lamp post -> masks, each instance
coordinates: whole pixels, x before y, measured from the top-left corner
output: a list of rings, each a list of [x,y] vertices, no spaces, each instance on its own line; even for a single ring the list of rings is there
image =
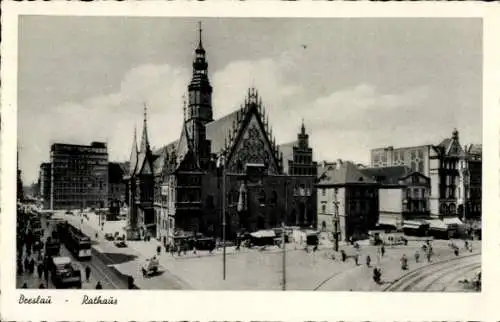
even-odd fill
[[[334,237],[334,248],[335,252],[339,252],[339,202],[337,199],[337,192],[335,188],[334,195],[334,208],[335,206],[333,219]]]
[[[225,159],[224,155],[220,155],[218,162],[218,166],[220,170],[221,168],[222,174],[222,232],[223,252],[223,270],[222,274],[223,276],[223,280],[227,279],[226,278],[226,168]]]
[[[282,227],[282,243],[283,247],[282,266],[282,290],[286,292],[286,248],[285,225],[286,219],[288,212],[288,181],[285,181],[285,211],[283,216]]]

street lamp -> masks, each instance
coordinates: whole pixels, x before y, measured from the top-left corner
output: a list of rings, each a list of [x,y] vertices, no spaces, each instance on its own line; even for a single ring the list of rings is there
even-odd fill
[[[286,292],[286,249],[285,224],[288,213],[288,181],[285,181],[285,211],[283,216],[282,225],[282,243],[283,247],[282,266],[282,290]]]
[[[226,165],[226,161],[224,155],[221,155],[218,160],[218,168],[222,170],[222,230],[223,250],[223,280],[227,279],[226,278]]]
[[[339,227],[339,202],[337,199],[337,193],[336,188],[334,192],[334,197],[335,199],[333,203],[335,208],[334,211],[333,220],[334,236],[334,248],[335,252],[339,252],[339,234],[340,236]]]

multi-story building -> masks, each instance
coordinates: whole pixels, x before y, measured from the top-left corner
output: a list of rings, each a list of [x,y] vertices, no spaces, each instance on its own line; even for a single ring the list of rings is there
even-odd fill
[[[371,178],[379,184],[378,192],[379,196],[379,224],[391,226],[399,230],[408,230],[424,234],[429,225],[424,219],[430,219],[429,210],[430,179],[422,174],[418,172],[411,171],[410,167],[402,166],[394,166],[390,167],[370,168],[359,169],[360,171]]]
[[[184,104],[184,120],[179,139],[151,153],[147,137],[147,124],[145,120],[140,150],[138,151],[134,140],[130,161],[131,170],[127,178],[130,203],[129,226],[141,237],[146,232],[165,241],[183,233],[202,233],[209,236],[221,236],[223,218],[226,223],[226,236],[231,239],[239,232],[275,227],[282,224],[310,227],[316,225],[316,209],[314,181],[316,177],[316,166],[312,159],[312,150],[308,144],[308,136],[303,125],[296,143],[278,146],[272,134],[263,102],[256,89],[250,89],[242,105],[233,112],[218,119],[213,119],[212,96],[212,87],[209,80],[206,53],[202,43],[200,29],[200,38],[193,64],[193,75],[188,88],[188,100]],[[138,191],[133,187],[142,184],[143,188]],[[140,191],[147,191],[141,196]]]
[[[319,176],[317,185],[318,205],[318,219],[321,230],[326,231],[332,231],[336,233],[340,233],[339,240],[344,240],[357,239],[366,237],[370,229],[374,228],[378,222],[379,218],[379,206],[378,183],[358,169],[356,165],[349,161],[339,161],[329,164]]]
[[[50,208],[51,196],[51,164],[45,162],[40,165],[39,177],[40,187],[40,194],[42,203],[42,207],[45,209],[49,209]]]
[[[471,180],[475,182],[475,203],[478,210],[474,213],[480,216],[480,195],[481,168],[480,161],[471,161],[475,159],[479,160],[477,146],[469,153],[460,146],[458,130],[454,130],[451,137],[445,139],[437,145],[425,145],[414,147],[395,148],[391,147],[375,149],[371,151],[371,167],[387,167],[401,165],[405,165],[413,171],[422,173],[425,177],[429,177],[431,185],[429,197],[429,208],[431,216],[460,225],[460,221],[453,217],[463,217],[463,211],[459,210],[461,204],[463,208],[464,196],[470,195],[472,187],[468,184]],[[474,179],[469,178],[471,166],[474,170]],[[475,208],[470,204],[471,209]]]
[[[471,144],[464,147],[465,156],[464,161],[461,165],[461,171],[466,172],[460,177],[463,177],[463,186],[458,192],[459,203],[458,212],[463,218],[473,220],[481,220],[482,186],[482,145],[478,144]]]
[[[106,143],[94,142],[89,146],[83,145],[66,144],[58,143],[52,144],[50,155],[51,159],[50,206],[51,209],[80,209],[92,207],[95,208],[102,208],[107,206],[108,192],[108,155]]]

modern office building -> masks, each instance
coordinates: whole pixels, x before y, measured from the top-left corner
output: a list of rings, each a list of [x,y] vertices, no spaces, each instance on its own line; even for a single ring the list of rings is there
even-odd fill
[[[50,209],[71,209],[102,208],[107,206],[108,196],[108,154],[106,144],[101,142],[92,142],[91,145],[80,145],[57,143],[52,144],[50,154],[51,161],[50,204]]]

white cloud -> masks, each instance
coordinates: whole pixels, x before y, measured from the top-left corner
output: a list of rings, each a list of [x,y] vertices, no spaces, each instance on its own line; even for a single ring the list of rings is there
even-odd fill
[[[349,158],[366,159],[370,148],[379,146],[390,135],[406,131],[408,122],[415,120],[415,107],[424,103],[428,93],[424,87],[397,94],[383,93],[369,84],[362,84],[313,99],[306,99],[306,88],[287,78],[285,73],[295,58],[291,55],[284,55],[277,60],[265,59],[254,61],[236,61],[215,72],[211,78],[214,89],[214,116],[218,118],[238,108],[243,101],[250,86],[257,88],[267,108],[273,132],[278,142],[290,141],[296,138],[301,118],[304,118],[318,159]],[[147,102],[149,109],[149,137],[153,147],[159,147],[178,138],[182,119],[182,94],[186,92],[190,74],[189,70],[166,65],[143,65],[126,72],[118,92],[92,98],[80,103],[67,103],[51,109],[49,113],[36,114],[21,113],[21,140],[26,146],[21,150],[22,168],[26,171],[25,176],[30,180],[36,180],[39,163],[48,159],[50,142],[56,141],[86,144],[96,140],[107,140],[110,154],[110,160],[126,160],[129,156],[133,127],[137,126],[139,139],[142,128],[142,105]],[[402,125],[400,132],[390,133]]]
[[[65,142],[79,144],[88,144],[92,141],[102,140],[107,141],[111,160],[126,160],[129,156],[134,126],[137,127],[139,138],[142,130],[143,108],[145,102],[148,106],[149,134],[152,146],[158,146],[176,138],[180,132],[180,122],[182,118],[182,95],[186,89],[186,83],[190,77],[187,69],[181,69],[166,65],[143,65],[126,72],[119,91],[108,95],[94,97],[79,103],[68,102],[44,111],[37,112],[20,110],[19,133],[22,144],[20,155],[24,177],[31,181],[36,180],[38,176],[38,169],[40,162],[49,159],[49,151],[51,142]]]

